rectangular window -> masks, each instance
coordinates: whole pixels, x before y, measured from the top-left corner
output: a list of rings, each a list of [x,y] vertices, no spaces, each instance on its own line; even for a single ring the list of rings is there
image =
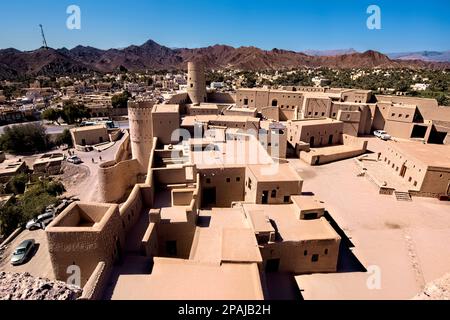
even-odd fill
[[[317,254],[313,254],[311,260],[313,262],[318,262],[319,258],[319,255]]]

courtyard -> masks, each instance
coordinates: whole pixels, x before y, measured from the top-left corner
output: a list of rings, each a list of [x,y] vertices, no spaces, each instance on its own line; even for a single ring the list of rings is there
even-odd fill
[[[352,159],[336,162],[322,166],[312,167],[297,159],[291,159],[290,163],[304,179],[303,192],[313,192],[315,196],[324,201],[327,209],[332,217],[344,232],[354,246],[351,251],[369,272],[348,272],[344,269],[337,273],[305,275],[297,276],[296,279],[304,299],[411,299],[428,283],[442,277],[450,271],[450,252],[447,247],[450,240],[450,202],[442,202],[436,199],[414,197],[412,202],[399,201],[392,195],[379,195],[377,186],[363,177],[357,177],[361,170]],[[385,148],[385,142],[374,138],[369,138],[369,150],[375,153],[379,152]],[[380,277],[380,287],[369,289],[367,283],[376,272]]]

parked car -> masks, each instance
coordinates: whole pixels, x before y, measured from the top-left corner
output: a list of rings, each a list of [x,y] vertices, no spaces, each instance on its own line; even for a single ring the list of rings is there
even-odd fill
[[[81,164],[82,162],[82,160],[77,156],[72,156],[70,157],[66,160],[70,163],[77,164]]]
[[[72,203],[76,200],[72,199],[63,199],[59,205],[54,208],[55,212],[56,215],[60,213],[65,209]]]
[[[392,137],[385,131],[383,130],[376,130],[378,131],[374,131],[374,135],[379,138],[386,141],[389,140],[391,140]]]
[[[35,240],[33,239],[29,239],[31,240],[26,240],[21,243],[14,251],[12,255],[11,262],[12,265],[19,265],[24,263],[32,253],[35,248]]]
[[[56,216],[54,210],[48,210],[43,214],[39,215],[38,217],[31,220],[27,222],[26,227],[27,230],[30,230],[45,229],[46,226],[54,220]]]

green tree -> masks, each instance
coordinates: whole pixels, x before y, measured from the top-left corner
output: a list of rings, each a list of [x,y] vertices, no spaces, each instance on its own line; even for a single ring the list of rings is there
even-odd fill
[[[39,181],[33,185],[29,187],[25,193],[19,199],[19,205],[22,210],[25,221],[31,219],[43,213],[48,206],[57,203],[57,197],[65,192],[64,186],[59,182],[45,180],[43,181]]]
[[[45,127],[41,124],[26,124],[24,125],[9,126],[5,128],[3,135],[0,136],[0,148],[5,151],[16,154],[21,154],[33,152],[43,152],[48,150],[51,146]]]
[[[66,145],[71,148],[73,145],[72,137],[69,129],[65,129],[62,133],[58,135],[56,139],[56,143],[58,146],[65,145]]]
[[[29,180],[28,175],[24,173],[20,173],[22,174],[15,175],[8,184],[7,187],[7,192],[12,193],[16,195],[22,194],[25,192],[26,186]]]
[[[127,104],[129,99],[131,98],[131,94],[127,91],[124,91],[123,93],[117,94],[112,97],[112,104],[113,108],[127,108]]]
[[[17,227],[25,221],[21,208],[13,204],[8,204],[1,208],[0,209],[0,234],[7,236],[13,232]]]
[[[450,106],[450,100],[447,96],[446,94],[441,92],[437,94],[436,99],[439,105],[444,106]]]
[[[55,122],[59,125],[60,124],[58,121],[61,116],[62,112],[60,110],[52,108],[49,108],[42,112],[42,115],[41,115],[43,119],[53,122]]]
[[[75,103],[72,101],[66,101],[63,106],[63,110],[61,116],[64,121],[68,124],[74,124],[78,122],[81,122],[83,119],[90,118],[90,110],[84,106],[85,105],[79,103]]]

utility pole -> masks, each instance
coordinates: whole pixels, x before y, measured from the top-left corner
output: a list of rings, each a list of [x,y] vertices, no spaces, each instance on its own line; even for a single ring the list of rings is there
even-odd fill
[[[42,24],[38,25],[40,26],[42,38],[43,40],[43,47],[46,49],[48,49],[48,47],[45,36]]]

